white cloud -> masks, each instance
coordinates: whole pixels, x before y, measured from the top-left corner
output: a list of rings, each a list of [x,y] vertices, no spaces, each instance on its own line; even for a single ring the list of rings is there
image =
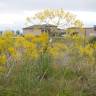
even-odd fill
[[[0,30],[3,25],[3,28],[6,28],[6,26],[9,27],[13,28],[11,27],[16,28],[20,28],[24,27],[26,20],[27,17],[30,16],[28,17],[32,16],[39,11],[41,10],[24,10],[26,11],[18,12],[11,12],[7,13],[9,12],[4,13],[0,13]],[[86,26],[92,26],[96,24],[96,18],[95,20],[96,16],[96,12],[92,12],[82,11],[69,11],[77,15],[78,18],[83,21]]]
[[[73,12],[72,10],[73,13],[77,15],[78,18],[84,22],[85,26],[89,26],[92,27],[90,26],[96,25],[96,12],[92,12],[84,11],[75,11]]]
[[[49,8],[64,8],[66,10],[70,10],[74,11],[73,13],[77,15],[77,17],[83,21],[87,26],[90,26],[96,24],[96,18],[95,20],[96,14],[96,0],[0,0],[0,29],[2,24],[2,26],[8,25],[7,26],[12,26],[23,25],[19,28],[22,28],[24,24],[26,17],[30,16],[42,9]]]
[[[24,14],[25,17],[32,16],[41,10],[26,10],[25,9]]]

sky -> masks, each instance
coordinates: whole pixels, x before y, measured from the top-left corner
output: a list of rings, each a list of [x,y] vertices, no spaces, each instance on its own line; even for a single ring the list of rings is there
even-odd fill
[[[11,28],[12,29],[21,29],[25,26],[26,18],[26,17],[30,16],[34,14],[40,10],[47,8],[63,8],[64,10],[69,11],[77,15],[77,19],[78,18],[82,21],[83,21],[86,27],[91,27],[96,24],[96,0],[0,0],[0,30]]]

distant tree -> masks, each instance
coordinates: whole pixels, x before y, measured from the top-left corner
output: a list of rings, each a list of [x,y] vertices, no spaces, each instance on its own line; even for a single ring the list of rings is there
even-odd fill
[[[20,31],[18,30],[16,30],[16,35],[20,35]]]
[[[57,26],[58,27],[62,28],[75,27],[82,27],[83,25],[83,23],[78,19],[77,19],[75,15],[69,12],[67,12],[62,9],[48,9],[41,11],[35,14],[34,17],[31,18],[27,18],[28,23],[29,22],[32,22],[32,20],[36,20],[41,24],[52,24]],[[53,29],[53,32],[55,32],[55,29]]]
[[[0,31],[0,35],[2,35],[2,33],[4,32]]]

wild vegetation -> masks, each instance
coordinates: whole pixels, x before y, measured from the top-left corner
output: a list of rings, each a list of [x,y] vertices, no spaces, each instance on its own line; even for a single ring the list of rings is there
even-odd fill
[[[76,34],[67,34],[66,36],[62,37],[58,37],[58,35],[53,36],[53,37],[49,36],[48,32],[45,32],[38,36],[35,36],[31,34],[28,34],[20,36],[18,31],[17,33],[16,31],[17,35],[12,32],[6,32],[1,35],[0,36],[0,96],[96,96],[96,37],[87,38],[82,36],[82,37]],[[75,15],[72,14],[61,9],[59,10],[60,9],[55,10],[48,9],[44,11],[37,14],[35,14],[35,16],[34,20],[37,19],[40,21],[40,24],[43,24],[44,22],[48,24],[53,24],[59,27],[63,26],[64,28],[67,27],[80,27],[80,29],[83,25],[81,21],[77,19],[76,19]],[[74,30],[66,30],[69,32],[74,32]],[[30,22],[31,18],[27,18],[28,22]],[[55,32],[55,28],[50,31]]]
[[[0,37],[0,96],[96,96],[96,44],[94,43],[89,43],[87,39],[86,41],[86,45],[84,42],[84,38],[79,36],[70,36],[59,38],[54,37],[52,42],[48,42],[50,41],[50,39],[46,33],[42,34],[39,36],[34,36],[31,34],[27,34],[23,36],[16,36],[16,38],[12,32],[8,32],[1,36]]]

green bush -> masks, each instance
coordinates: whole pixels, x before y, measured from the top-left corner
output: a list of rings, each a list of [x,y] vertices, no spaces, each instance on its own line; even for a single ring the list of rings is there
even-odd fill
[[[90,36],[89,39],[89,43],[93,44],[96,43],[96,36]]]

